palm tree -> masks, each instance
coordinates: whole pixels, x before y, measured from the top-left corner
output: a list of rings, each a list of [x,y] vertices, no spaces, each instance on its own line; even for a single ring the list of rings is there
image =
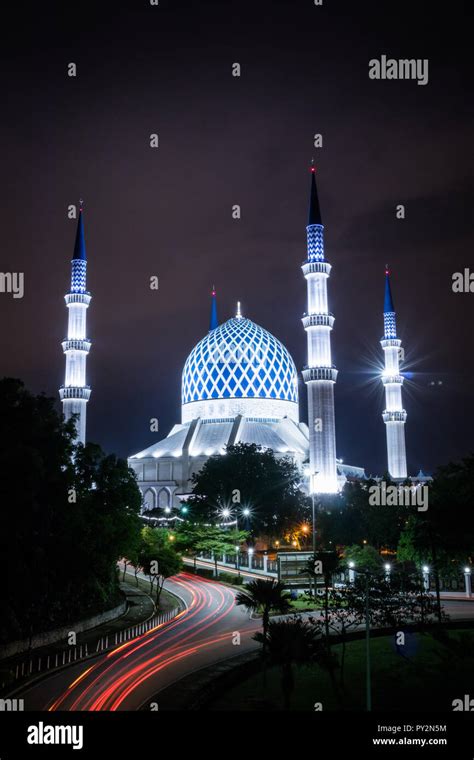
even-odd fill
[[[262,660],[263,682],[264,688],[266,683],[266,663],[268,631],[270,620],[270,612],[274,611],[284,614],[291,611],[290,596],[284,590],[284,584],[278,581],[274,580],[255,579],[246,584],[245,590],[238,592],[236,596],[236,604],[246,607],[250,611],[262,611],[262,626],[263,632],[261,640],[262,646]]]
[[[290,710],[290,698],[295,686],[293,668],[293,664],[305,664],[316,661],[324,661],[326,653],[318,631],[313,625],[298,618],[290,620],[280,621],[271,621],[268,626],[267,639],[268,653],[270,662],[280,667],[281,673],[281,684],[285,710]],[[263,643],[264,637],[261,632],[254,635],[255,640]]]

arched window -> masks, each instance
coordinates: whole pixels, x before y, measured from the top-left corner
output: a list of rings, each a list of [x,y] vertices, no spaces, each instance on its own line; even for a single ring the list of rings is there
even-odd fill
[[[154,490],[149,488],[145,492],[143,498],[143,510],[146,511],[154,509],[156,504],[156,496]]]
[[[170,495],[169,491],[165,488],[162,488],[159,493],[158,498],[158,506],[161,508],[169,507],[170,505]]]

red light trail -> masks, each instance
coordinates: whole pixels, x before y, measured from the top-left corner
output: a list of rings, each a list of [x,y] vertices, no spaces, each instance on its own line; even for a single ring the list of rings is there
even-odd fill
[[[234,594],[231,588],[185,573],[170,580],[170,586],[175,588],[186,600],[188,606],[176,618],[153,629],[133,640],[120,645],[100,658],[77,677],[52,700],[50,700],[48,710],[90,711],[105,710],[138,709],[162,689],[192,671],[239,653],[231,641],[235,631],[239,632],[247,649],[254,646],[250,637],[258,627],[240,608],[236,608]]]

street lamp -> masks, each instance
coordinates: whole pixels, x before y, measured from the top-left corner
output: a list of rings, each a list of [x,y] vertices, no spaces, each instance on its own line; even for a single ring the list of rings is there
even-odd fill
[[[429,577],[430,569],[428,565],[423,565],[422,568],[423,578],[423,582],[424,590],[428,592],[429,592],[430,588],[430,579]]]
[[[312,503],[312,546],[313,554],[317,553],[316,552],[316,541],[315,518],[315,502],[314,483],[318,472],[311,473],[310,467],[304,468],[304,473],[309,480],[309,485]]]
[[[355,573],[354,569],[355,567],[355,563],[354,561],[350,561],[348,562],[349,572],[349,583],[353,583],[355,579]]]
[[[470,598],[472,594],[471,577],[471,568],[468,566],[464,566],[464,570],[465,592],[467,597]]]

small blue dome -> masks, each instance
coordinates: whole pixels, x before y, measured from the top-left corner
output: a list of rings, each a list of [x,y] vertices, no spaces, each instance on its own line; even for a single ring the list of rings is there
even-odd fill
[[[182,375],[182,404],[219,399],[267,399],[298,403],[298,376],[294,362],[286,348],[270,333],[250,320],[241,317],[231,319],[212,330],[196,345],[187,358]]]

